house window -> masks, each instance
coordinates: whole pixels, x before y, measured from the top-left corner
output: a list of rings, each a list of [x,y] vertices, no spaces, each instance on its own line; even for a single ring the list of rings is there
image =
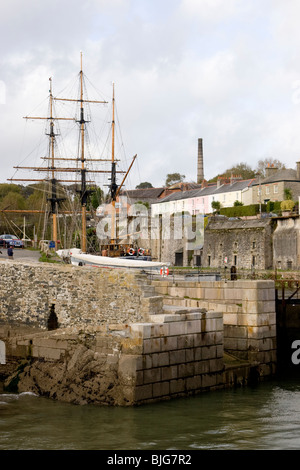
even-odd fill
[[[234,255],[234,263],[233,263],[236,267],[237,265],[237,255]]]
[[[208,255],[208,266],[212,265],[211,264],[211,257],[212,256]]]
[[[274,185],[274,193],[278,193],[278,185]]]
[[[254,240],[252,243],[252,248],[255,249],[256,247],[256,243]]]
[[[254,268],[255,264],[255,256],[252,256],[252,265]]]
[[[266,194],[269,194],[270,192],[270,187],[268,186],[266,186]]]
[[[287,269],[292,269],[292,262],[293,261],[289,260],[287,262]]]

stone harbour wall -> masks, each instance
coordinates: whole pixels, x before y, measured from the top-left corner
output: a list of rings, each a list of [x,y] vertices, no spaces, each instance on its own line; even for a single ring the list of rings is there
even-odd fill
[[[55,304],[55,312],[60,327],[91,325],[100,325],[104,323],[122,323],[146,320],[148,314],[161,308],[161,298],[146,291],[147,283],[145,276],[141,274],[136,274],[131,271],[121,270],[89,268],[47,263],[35,264],[5,261],[0,263],[1,287],[0,292],[0,322],[18,323],[37,326],[43,328],[47,328],[51,305]]]
[[[208,281],[196,282],[174,281],[168,280],[152,281],[157,293],[164,296],[164,303],[173,306],[200,308],[223,312],[224,332],[224,350],[244,360],[260,363],[265,372],[274,372],[276,364],[276,324],[275,291],[274,281],[254,280],[220,281]]]
[[[114,325],[91,328],[81,332],[70,328],[48,332],[23,329],[19,334],[11,332],[9,327],[0,327],[0,338],[5,339],[7,357],[19,360],[18,368],[6,378],[6,389],[21,392],[30,391],[36,394],[77,404],[93,403],[125,406],[142,404],[169,398],[189,395],[218,388],[224,386],[223,337],[223,322],[221,313],[203,311],[199,312],[172,314],[152,315],[147,323],[135,323],[127,325]]]
[[[4,382],[6,390],[21,392],[28,391],[58,400],[79,404],[89,403],[128,406],[194,394],[247,381],[252,376],[266,376],[274,373],[276,361],[276,344],[275,291],[273,281],[206,281],[196,282],[176,281],[170,278],[151,280],[141,273],[136,274],[131,271],[98,269],[65,265],[29,264],[7,261],[0,263],[2,286],[0,293],[0,382]],[[58,322],[57,329],[48,331],[50,308],[54,304]],[[232,355],[234,364],[227,364],[228,353]]]

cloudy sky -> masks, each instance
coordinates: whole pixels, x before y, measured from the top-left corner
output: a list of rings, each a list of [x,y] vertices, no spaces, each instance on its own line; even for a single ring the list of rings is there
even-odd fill
[[[205,178],[209,179],[233,165],[244,162],[254,168],[260,159],[277,158],[292,169],[300,158],[300,0],[54,0],[47,2],[39,0],[1,2],[0,30],[1,38],[0,47],[1,183],[12,177],[19,178],[12,166],[39,164],[37,159],[45,155],[41,142],[45,140],[45,122],[24,120],[24,116],[47,116],[49,91],[49,77],[52,77],[54,96],[69,94],[74,89],[80,68],[80,52],[83,52],[83,70],[90,86],[89,99],[111,99],[113,81],[115,85],[117,113],[125,168],[136,153],[138,156],[125,186],[129,189],[144,181],[150,181],[155,186],[163,186],[167,173],[178,172],[186,176],[186,181],[197,181],[197,141],[200,136],[203,140]],[[98,105],[96,120],[93,124],[97,132],[108,119],[109,105]],[[61,104],[57,112],[72,112]]]

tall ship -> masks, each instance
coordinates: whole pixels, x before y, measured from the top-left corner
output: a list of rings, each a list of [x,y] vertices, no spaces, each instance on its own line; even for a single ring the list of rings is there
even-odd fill
[[[86,89],[85,76],[82,69],[82,52],[80,56],[79,91],[77,98],[57,97],[53,95],[52,78],[49,79],[50,86],[49,93],[49,111],[48,116],[25,116],[31,120],[40,119],[48,121],[48,154],[42,159],[47,162],[45,166],[15,166],[15,170],[28,170],[46,174],[46,177],[40,179],[18,178],[11,178],[10,180],[45,184],[42,189],[49,192],[45,202],[45,219],[51,220],[52,246],[58,255],[65,260],[69,260],[72,264],[82,266],[86,265],[104,267],[125,268],[166,272],[168,264],[152,261],[150,253],[133,246],[130,242],[130,234],[120,239],[118,231],[116,201],[137,156],[134,156],[127,170],[118,169],[119,160],[115,156],[115,84],[112,85],[112,103],[110,133],[110,153],[109,158],[87,155],[88,138],[87,125],[90,121],[87,117],[87,106],[109,104],[104,100],[89,100],[85,93]],[[110,209],[110,227],[111,231],[109,239],[105,241],[96,240],[97,249],[88,247],[87,227],[87,221],[91,216],[89,212],[89,201],[92,195],[99,189],[95,177],[99,174],[108,176],[108,193],[105,197],[105,201]],[[77,155],[63,156],[57,153],[57,130],[61,121],[68,121],[77,124],[78,141],[77,150]],[[77,239],[72,235],[69,239],[65,235],[64,245],[62,249],[58,228],[61,215],[68,216],[71,221],[76,221],[76,227],[69,223],[69,230],[73,232],[74,227],[77,231]],[[72,116],[58,117],[54,111],[57,102],[64,103],[72,103],[77,105],[77,117]],[[109,169],[98,168],[105,162],[109,164]],[[123,179],[118,185],[118,176]]]

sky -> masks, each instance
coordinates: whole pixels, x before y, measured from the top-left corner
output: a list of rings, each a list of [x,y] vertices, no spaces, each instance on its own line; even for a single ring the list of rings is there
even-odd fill
[[[296,0],[87,0],[54,0],[47,2],[40,0],[2,0],[0,22],[0,133],[1,184],[11,178],[32,177],[32,172],[15,171],[14,166],[40,166],[40,158],[47,155],[47,120],[26,120],[24,116],[48,116],[49,80],[51,76],[54,97],[70,97],[72,92],[77,92],[81,52],[89,100],[107,100],[108,104],[90,104],[94,120],[87,124],[90,156],[102,156],[105,139],[100,134],[111,119],[112,82],[115,88],[116,119],[120,141],[116,157],[122,159],[118,168],[126,171],[133,157],[138,155],[123,188],[132,189],[145,180],[157,188],[164,185],[167,174],[175,172],[185,175],[185,182],[197,181],[198,138],[203,138],[204,176],[207,180],[240,163],[246,163],[254,170],[259,160],[277,158],[289,168],[294,168],[300,157],[300,2]],[[77,140],[71,136],[71,127],[78,123],[62,121],[58,125],[57,145],[63,147],[56,151],[60,156],[77,152]],[[60,116],[75,112],[71,104],[55,101],[55,112]],[[98,144],[92,144],[92,129]]]

